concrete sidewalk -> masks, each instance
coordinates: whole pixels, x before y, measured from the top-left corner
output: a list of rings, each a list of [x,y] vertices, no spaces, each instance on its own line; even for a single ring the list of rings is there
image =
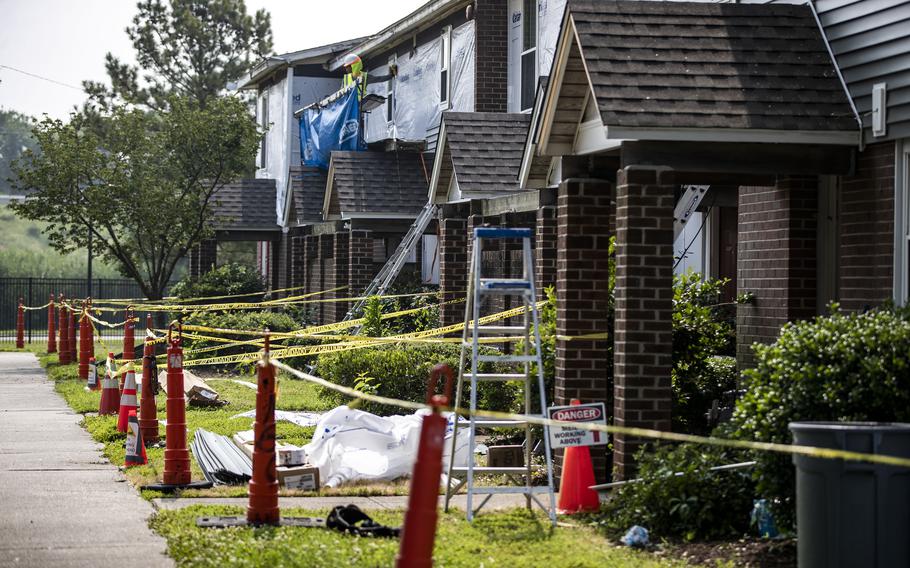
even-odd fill
[[[147,528],[147,520],[155,509],[132,489],[115,467],[102,457],[100,448],[79,425],[81,417],[73,412],[55,392],[33,354],[1,352],[0,357],[0,566],[120,567],[138,562],[143,566],[156,567],[174,566],[165,555],[165,541]]]

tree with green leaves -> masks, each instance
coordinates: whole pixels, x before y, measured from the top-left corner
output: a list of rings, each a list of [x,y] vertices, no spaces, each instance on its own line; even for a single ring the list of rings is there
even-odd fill
[[[37,145],[34,137],[31,132],[31,118],[12,110],[0,110],[0,194],[11,194],[10,178],[14,175],[11,169],[11,163],[27,150],[34,150]]]
[[[86,117],[75,113],[69,123],[45,117],[34,129],[40,152],[28,152],[14,164],[15,188],[31,194],[27,200],[12,206],[20,216],[49,223],[45,232],[52,247],[64,254],[90,244],[101,259],[118,265],[124,275],[137,281],[148,299],[161,299],[177,263],[195,245],[212,234],[213,209],[219,188],[241,175],[254,155],[261,135],[242,102],[233,96],[210,99],[204,109],[185,98],[170,98],[167,111],[151,113],[119,106],[102,118],[104,129],[91,128]]]
[[[90,98],[87,111],[110,110],[116,103],[127,103],[157,110],[165,109],[171,96],[179,95],[203,107],[224,91],[228,83],[238,80],[258,60],[272,54],[272,37],[269,14],[263,9],[248,15],[244,0],[142,0],[137,5],[139,11],[126,31],[135,49],[138,67],[124,63],[111,53],[107,53],[105,64],[111,87],[96,81],[84,81],[83,85]]]

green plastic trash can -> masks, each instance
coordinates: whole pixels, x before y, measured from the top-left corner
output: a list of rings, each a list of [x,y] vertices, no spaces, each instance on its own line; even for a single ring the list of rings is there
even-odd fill
[[[796,476],[798,562],[799,568],[877,568],[910,567],[910,468],[794,455],[793,461],[797,469]],[[910,424],[897,423],[819,422],[796,422],[788,424],[796,444],[910,458]]]

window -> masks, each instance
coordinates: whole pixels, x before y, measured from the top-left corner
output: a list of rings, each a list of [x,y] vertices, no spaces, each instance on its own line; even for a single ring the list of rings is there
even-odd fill
[[[268,90],[262,92],[260,100],[260,126],[262,130],[268,130]],[[267,135],[263,135],[260,144],[260,159],[259,168],[267,168]]]
[[[441,37],[440,58],[440,105],[444,108],[448,108],[449,104],[451,80],[450,68],[451,52],[451,27],[448,26],[443,29]]]
[[[522,30],[522,46],[520,68],[520,111],[530,110],[533,105],[536,92],[537,76],[537,0],[523,0],[523,6],[522,17],[523,21]]]
[[[394,76],[387,82],[386,103],[386,119],[389,124],[394,123],[394,106],[395,102],[394,95],[395,78]],[[389,74],[392,75],[392,68],[397,65],[397,56],[395,54],[389,58]]]

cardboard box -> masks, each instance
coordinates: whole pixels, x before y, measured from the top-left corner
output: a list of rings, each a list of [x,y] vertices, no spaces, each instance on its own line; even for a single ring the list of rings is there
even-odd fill
[[[320,485],[319,474],[319,469],[313,466],[305,465],[304,466],[286,467],[277,467],[277,473],[279,484],[282,488],[289,489],[312,490],[318,490]]]
[[[525,465],[524,460],[524,448],[520,445],[506,445],[502,446],[492,446],[488,448],[487,458],[489,467],[521,467]]]
[[[306,463],[306,452],[302,447],[286,444],[276,444],[276,466],[294,466],[301,465]],[[234,442],[251,460],[254,446],[253,437],[254,433],[253,430],[249,430],[236,433],[233,437]]]

